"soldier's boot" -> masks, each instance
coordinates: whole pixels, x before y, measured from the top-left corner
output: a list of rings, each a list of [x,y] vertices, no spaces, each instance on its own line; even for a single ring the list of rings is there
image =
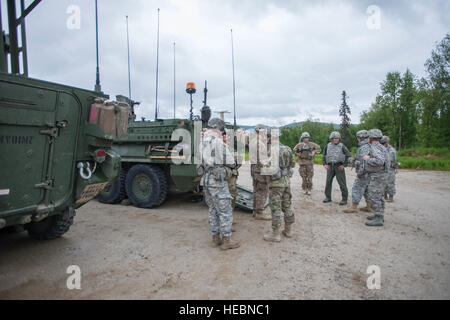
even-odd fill
[[[263,220],[268,221],[272,220],[272,219],[271,215],[264,214],[264,211],[256,211],[255,214],[255,220]]]
[[[212,238],[212,243],[213,247],[217,247],[221,245],[222,244],[222,240],[220,236],[221,235],[213,235]]]
[[[292,238],[293,234],[292,233],[292,226],[287,224],[285,224],[285,227],[283,231],[282,232],[283,235],[288,238]]]
[[[272,232],[269,233],[264,235],[263,239],[266,241],[271,242],[280,242],[281,240],[280,230],[278,227],[277,229],[273,229]]]
[[[389,195],[387,200],[385,201],[389,202],[393,202],[393,196],[391,195]]]
[[[222,239],[222,243],[220,247],[223,250],[234,249],[240,247],[240,243],[231,240],[231,236],[229,237],[223,237]]]
[[[384,224],[384,220],[382,216],[381,215],[377,215],[371,220],[366,222],[365,225],[368,226],[372,227],[383,226]]]
[[[359,210],[364,212],[368,212],[369,213],[373,211],[371,211],[371,207],[370,203],[366,203],[366,207],[360,208]]]
[[[342,199],[340,203],[338,204],[341,206],[347,205],[347,200],[346,199]]]
[[[358,208],[358,204],[354,203],[353,202],[351,207],[344,210],[342,211],[345,213],[357,213],[358,211],[357,206]]]
[[[365,219],[370,220],[374,220],[376,216],[374,215],[370,215],[372,216],[369,216]]]

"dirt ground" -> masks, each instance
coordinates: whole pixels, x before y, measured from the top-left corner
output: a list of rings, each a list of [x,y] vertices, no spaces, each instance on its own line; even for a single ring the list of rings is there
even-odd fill
[[[295,235],[292,239],[283,238],[281,243],[268,243],[262,240],[263,234],[269,230],[270,222],[253,220],[250,214],[236,209],[234,237],[242,243],[240,249],[225,251],[211,247],[206,208],[203,203],[188,203],[184,195],[170,195],[162,207],[153,210],[117,205],[106,205],[92,201],[77,211],[75,223],[63,238],[46,242],[33,241],[25,234],[0,234],[0,299],[450,299],[450,172],[420,172],[401,170],[397,176],[398,193],[393,204],[387,204],[384,227],[371,229],[364,225],[366,214],[344,214],[339,204],[340,194],[336,180],[333,189],[333,204],[322,204],[326,171],[321,167],[316,165],[315,190],[310,198],[302,194],[298,167],[292,182],[294,199],[293,206],[296,214]],[[67,290],[67,267],[74,264],[81,268],[81,290]],[[366,272],[369,265],[378,265],[381,271],[381,290],[369,290],[365,282],[369,276]],[[251,186],[249,167],[245,165],[240,172],[239,184]],[[350,190],[355,174],[347,169],[347,184]]]

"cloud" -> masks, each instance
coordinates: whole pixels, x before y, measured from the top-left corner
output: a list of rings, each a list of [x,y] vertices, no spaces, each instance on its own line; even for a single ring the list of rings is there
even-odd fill
[[[397,70],[403,72],[408,68],[419,76],[424,75],[424,64],[436,42],[442,40],[450,25],[444,14],[450,10],[448,1],[305,1],[239,0],[223,1],[213,0],[127,1],[99,0],[101,82],[103,90],[113,97],[117,94],[128,95],[126,35],[125,15],[129,15],[133,98],[143,103],[136,113],[149,119],[154,118],[156,55],[157,9],[161,8],[159,99],[161,117],[173,117],[173,42],[176,42],[177,55],[176,108],[178,117],[188,117],[190,97],[184,92],[185,82],[197,82],[198,93],[194,97],[196,114],[201,106],[203,81],[208,79],[209,93],[209,105],[215,110],[233,110],[230,31],[233,27],[237,84],[236,97],[238,122],[244,124],[268,123],[272,125],[304,120],[310,116],[325,121],[339,122],[338,108],[342,90],[347,90],[353,122],[358,122],[360,113],[372,103],[387,72]],[[95,26],[93,0],[46,0],[39,5],[27,20],[30,76],[92,89],[95,81]],[[81,30],[67,30],[67,6],[77,4],[81,10]],[[368,18],[367,7],[374,4],[381,8],[381,30],[369,30],[365,24]],[[232,120],[232,113],[227,119]]]

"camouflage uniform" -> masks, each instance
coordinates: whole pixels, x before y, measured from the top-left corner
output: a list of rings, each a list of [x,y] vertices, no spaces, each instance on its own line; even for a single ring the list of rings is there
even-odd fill
[[[263,164],[261,162],[260,149],[267,145],[265,138],[258,136],[254,136],[250,143],[251,145],[250,150],[256,151],[256,155],[250,155],[251,161],[252,161],[251,168],[251,175],[253,182],[253,205],[254,215],[262,215],[268,198],[269,192],[269,184],[270,180],[269,177],[261,174],[261,169],[263,168]]]
[[[326,203],[331,201],[332,183],[335,175],[341,190],[342,198],[340,205],[346,205],[348,197],[348,191],[346,183],[346,179],[345,170],[339,170],[339,167],[342,166],[346,167],[348,163],[348,160],[351,156],[351,154],[347,148],[341,143],[335,144],[331,142],[325,147],[322,159],[323,165],[329,165],[329,170],[327,172],[326,184],[325,193],[326,199],[322,202]],[[330,141],[334,138],[340,138],[340,134],[334,131],[330,136]]]
[[[383,196],[386,184],[386,173],[385,164],[388,163],[386,148],[382,146],[378,141],[377,143],[371,146],[369,155],[370,159],[367,160],[365,164],[369,180],[368,193],[367,191],[368,200],[371,204],[372,211],[374,212],[375,216],[384,217],[385,202],[384,201]]]
[[[275,175],[270,177],[269,194],[270,204],[272,215],[272,230],[279,230],[281,227],[281,219],[284,212],[284,220],[286,225],[289,226],[295,222],[295,217],[291,207],[291,201],[292,197],[290,185],[290,178],[292,175],[292,170],[295,166],[295,160],[294,155],[291,149],[285,145],[279,144],[279,160],[280,172],[279,176]]]
[[[369,184],[369,178],[367,174],[368,173],[364,173],[364,169],[362,164],[364,156],[370,154],[370,145],[367,138],[358,143],[359,147],[356,152],[354,160],[354,164],[358,177],[356,178],[352,187],[352,203],[358,205],[364,195],[367,203],[367,188]]]
[[[299,157],[299,172],[302,179],[302,190],[310,192],[313,187],[314,165],[314,157],[312,156],[312,152],[319,154],[321,151],[321,147],[313,142],[301,142],[294,147],[295,152]]]
[[[235,167],[234,159],[221,138],[210,135],[202,141],[202,166],[204,171],[201,182],[204,188],[205,196],[205,201],[209,208],[209,222],[212,235],[222,235],[222,237],[231,237],[231,232],[233,218],[231,200],[232,197],[229,191],[227,180],[231,177],[232,171]],[[221,160],[219,154],[223,154],[225,159]]]
[[[386,190],[387,194],[392,198],[396,193],[395,181],[396,177],[397,160],[396,157],[397,152],[395,148],[389,145],[386,149],[387,149],[389,156],[390,164],[387,175],[387,179],[386,184],[387,182]]]

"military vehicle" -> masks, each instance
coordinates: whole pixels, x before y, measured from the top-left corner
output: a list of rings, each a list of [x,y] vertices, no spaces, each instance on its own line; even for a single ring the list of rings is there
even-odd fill
[[[128,197],[132,204],[138,207],[151,208],[157,207],[163,203],[169,191],[186,192],[192,191],[196,192],[200,191],[199,185],[200,179],[197,174],[194,159],[196,148],[199,142],[195,140],[206,125],[211,115],[211,110],[206,104],[207,88],[204,89],[205,98],[201,116],[193,116],[192,95],[196,92],[194,83],[189,83],[187,91],[191,96],[191,114],[189,119],[170,119],[150,121],[135,121],[131,115],[128,127],[127,134],[114,141],[112,149],[121,155],[122,163],[120,177],[113,183],[106,187],[98,197],[100,202],[111,204],[118,203]],[[175,133],[181,129],[192,139],[184,141],[182,137]],[[131,105],[133,110],[136,103],[122,96],[116,98],[121,101],[126,101]],[[183,153],[188,149],[188,154]]]
[[[193,192],[192,198],[201,200],[200,178],[197,173],[194,158],[199,142],[195,137],[200,138],[200,131],[206,127],[211,115],[211,110],[207,105],[207,88],[205,83],[203,107],[200,116],[193,116],[192,95],[195,91],[195,84],[189,82],[186,90],[191,96],[191,113],[189,119],[170,119],[150,121],[135,121],[134,107],[132,107],[127,133],[118,139],[114,140],[113,150],[120,154],[122,163],[120,177],[115,181],[107,186],[97,197],[100,202],[108,204],[117,204],[128,198],[134,206],[145,208],[155,208],[161,205],[169,192]],[[236,206],[246,211],[253,211],[253,190],[237,185],[238,194],[236,201]],[[176,132],[180,129],[184,129],[192,139],[185,141]],[[133,106],[137,103],[123,96],[117,96],[117,101],[124,101]],[[178,163],[187,159],[190,157],[190,164]],[[227,129],[235,129],[233,125],[227,124]],[[184,154],[185,149],[189,151]]]
[[[53,239],[59,237],[69,230],[75,215],[75,210],[97,195],[110,182],[116,179],[120,171],[120,156],[110,148],[114,138],[118,138],[127,130],[129,106],[123,103],[107,101],[108,97],[102,93],[29,78],[28,73],[25,31],[25,17],[39,4],[40,0],[33,1],[26,9],[21,0],[21,17],[16,16],[16,0],[7,0],[8,34],[4,31],[0,22],[0,115],[0,229],[27,230],[30,236],[37,239]],[[21,26],[21,44],[19,47],[18,26]],[[22,68],[20,62],[20,52],[22,56]]]

